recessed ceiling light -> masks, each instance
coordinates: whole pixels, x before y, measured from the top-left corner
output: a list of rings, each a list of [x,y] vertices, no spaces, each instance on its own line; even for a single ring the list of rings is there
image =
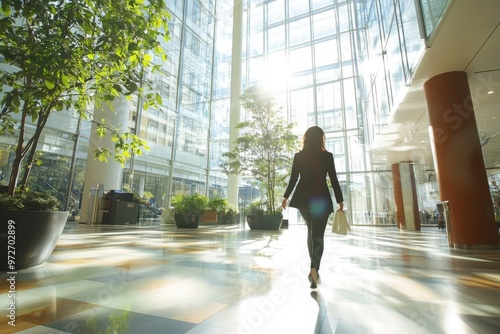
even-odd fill
[[[489,95],[490,95],[494,93],[494,90],[490,90],[485,93]]]

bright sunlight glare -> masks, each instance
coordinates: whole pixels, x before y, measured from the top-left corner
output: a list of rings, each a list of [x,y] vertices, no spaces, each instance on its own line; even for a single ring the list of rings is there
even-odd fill
[[[287,85],[290,78],[290,73],[288,65],[286,59],[279,58],[268,62],[267,66],[264,67],[264,71],[261,77],[261,84],[267,91],[272,92],[278,92],[286,90]]]

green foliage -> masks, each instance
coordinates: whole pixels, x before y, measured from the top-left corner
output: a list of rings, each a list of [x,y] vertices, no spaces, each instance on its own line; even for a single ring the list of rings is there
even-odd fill
[[[86,330],[89,332],[99,334],[107,334],[124,333],[128,331],[130,320],[130,315],[128,310],[119,313],[115,312],[111,313],[108,318],[108,321],[105,328],[100,327],[97,321],[98,317],[94,316],[86,321]]]
[[[35,0],[27,1],[7,0],[1,2],[0,23],[0,53],[9,69],[0,76],[0,135],[17,134],[17,147],[8,192],[13,195],[17,185],[22,191],[26,186],[40,135],[52,111],[75,110],[81,118],[90,119],[94,105],[100,107],[105,104],[112,108],[111,102],[121,95],[130,99],[134,93],[142,97],[144,108],[161,105],[161,97],[151,89],[151,82],[145,79],[145,74],[160,67],[152,61],[155,54],[162,62],[167,59],[161,43],[169,39],[167,21],[169,17],[164,0],[83,0],[61,1]],[[139,154],[148,149],[146,143],[133,134],[120,134],[109,124],[99,123],[98,135],[102,135],[111,130],[115,148],[114,153],[103,149],[95,155],[98,160],[106,161],[109,156],[123,164],[132,153]],[[26,158],[24,176],[18,185],[18,178],[22,162]],[[29,137],[25,127],[35,125],[33,136]]]
[[[134,192],[133,193],[132,192],[133,200],[134,202],[146,205],[148,204],[148,199],[144,197],[141,197],[138,193]]]
[[[208,210],[211,210],[216,211],[219,213],[224,213],[225,210],[228,205],[228,203],[227,199],[219,197],[213,197],[208,200],[208,207],[207,205]]]
[[[215,197],[208,199],[208,201],[207,210],[213,210],[220,214],[232,215],[236,215],[238,212],[238,210],[236,206],[228,202],[226,198],[216,197]]]
[[[40,165],[32,169],[29,189],[36,191],[49,191],[54,195],[65,196],[67,188],[68,176],[70,172],[71,161],[71,157],[67,156],[44,152],[38,151],[36,153],[36,159],[40,160]],[[85,170],[83,163],[77,163],[75,166],[75,174]],[[73,189],[83,189],[83,181],[76,181],[73,185]]]
[[[99,122],[95,122],[97,125],[97,133],[99,137],[104,137],[109,130],[112,134],[111,139],[110,140],[115,143],[113,154],[109,149],[102,147],[97,148],[94,152],[95,159],[104,162],[108,162],[108,157],[112,156],[114,160],[121,164],[123,166],[130,157],[132,153],[139,156],[143,154],[143,150],[147,151],[151,150],[146,141],[131,133],[119,133],[118,129],[110,124],[106,123],[104,119]]]
[[[0,195],[0,209],[8,211],[26,210],[33,211],[56,211],[60,210],[62,206],[59,200],[55,197],[46,192],[25,191],[25,192],[17,194],[13,196],[5,193]]]
[[[265,197],[265,211],[271,214],[280,213],[279,198],[286,184],[294,153],[298,148],[298,138],[292,131],[295,124],[288,124],[282,115],[281,108],[277,108],[273,99],[261,87],[251,87],[242,94],[241,101],[242,106],[250,115],[249,120],[237,124],[237,128],[242,131],[242,135],[236,139],[234,149],[222,155],[228,160],[220,166],[226,174],[234,174],[249,173],[258,181]]]
[[[197,193],[189,195],[185,194],[179,194],[174,196],[172,200],[172,204],[174,213],[179,214],[203,214],[204,211],[208,209],[208,198],[204,195]]]
[[[234,216],[238,214],[239,212],[238,208],[233,204],[232,203],[228,203],[228,204],[225,208],[223,213],[227,215]]]
[[[271,211],[268,209],[267,202],[256,201],[256,202],[251,203],[247,206],[245,210],[247,214],[262,215],[266,215],[281,214],[282,212],[282,207],[277,207],[276,206],[275,211]]]

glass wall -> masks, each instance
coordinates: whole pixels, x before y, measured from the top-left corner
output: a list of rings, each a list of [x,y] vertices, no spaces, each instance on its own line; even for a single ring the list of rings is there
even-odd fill
[[[32,169],[29,186],[31,190],[48,192],[58,198],[64,206],[71,213],[78,210],[83,188],[83,181],[85,170],[85,164],[88,148],[88,136],[85,140],[86,127],[70,111],[63,111],[52,115],[47,124],[46,129],[41,135],[35,159],[36,164]],[[11,169],[15,155],[17,132],[13,135],[6,134],[0,137],[0,185],[7,185],[10,177]],[[27,127],[27,138],[33,134],[34,127]]]
[[[298,136],[302,135],[309,126],[317,125],[325,129],[327,140],[327,149],[333,153],[351,221],[356,224],[394,224],[394,210],[391,173],[371,164],[370,145],[384,126],[396,101],[403,94],[425,45],[419,34],[418,15],[414,2],[373,0],[369,1],[328,1],[314,0],[307,2],[295,0],[269,1],[256,1],[246,0],[245,5],[243,75],[242,89],[258,84],[263,85],[273,92],[287,119],[298,124],[295,130]]]
[[[209,178],[208,173],[211,162],[209,157],[211,128],[217,125],[211,125],[212,103],[212,81],[215,35],[215,1],[177,1],[168,5],[173,18],[169,21],[171,40],[164,45],[168,57],[166,64],[156,60],[162,67],[161,71],[150,77],[155,84],[154,89],[162,95],[163,105],[160,109],[151,108],[144,110],[140,105],[140,101],[135,101],[135,105],[131,108],[133,116],[129,125],[137,127],[141,137],[147,139],[152,150],[143,156],[134,157],[133,162],[129,163],[124,174],[123,182],[135,192],[148,199],[151,205],[161,208],[168,208],[172,196],[179,193],[191,193],[195,192],[205,194],[221,193],[220,188],[224,181],[216,177]],[[207,182],[213,180],[213,186]]]
[[[443,17],[446,10],[448,6],[451,2],[451,0],[419,0],[419,4],[421,12],[425,34],[427,40],[431,40],[436,28]]]
[[[209,175],[210,167],[217,164],[216,159],[210,157],[210,138],[218,138],[221,144],[218,151],[225,150],[220,123],[225,123],[225,115],[211,117],[223,104],[212,104],[212,96],[215,50],[215,26],[216,2],[208,0],[183,1],[179,0],[167,3],[172,16],[169,22],[170,40],[164,46],[168,57],[166,63],[158,59],[153,60],[162,67],[158,73],[145,75],[154,82],[153,89],[161,95],[163,103],[162,107],[144,109],[141,101],[136,98],[131,100],[129,114],[129,130],[148,141],[152,150],[141,156],[135,156],[126,164],[122,178],[124,189],[129,189],[146,198],[156,207],[167,207],[172,195],[179,192],[187,193],[196,192],[210,194],[223,194],[226,180],[219,175]],[[70,111],[53,114],[39,145],[41,165],[34,168],[30,187],[52,188],[64,202],[67,189],[64,184],[69,178],[73,178],[71,196],[78,199],[81,195],[83,181],[80,170],[84,170],[90,137],[90,122],[83,122],[77,130],[78,119]],[[5,185],[10,172],[9,161],[12,157],[11,151],[15,144],[14,137],[2,136],[0,142],[1,183]],[[45,178],[46,171],[56,165],[59,169],[57,178]],[[68,166],[73,166],[74,174],[70,171]],[[71,153],[76,149],[76,157]]]
[[[359,0],[272,0],[243,0],[242,69],[242,90],[260,82],[273,93],[287,120],[298,124],[294,131],[300,137],[310,125],[318,125],[326,131],[327,149],[333,153],[351,222],[358,224],[394,224],[394,205],[391,172],[386,167],[371,164],[371,146],[410,82],[421,55],[426,46],[419,22],[425,22],[425,34],[430,37],[449,1]],[[168,3],[172,16],[169,25],[171,40],[164,45],[168,58],[166,62],[155,61],[161,65],[161,71],[153,75],[147,74],[164,101],[161,107],[144,110],[141,100],[133,99],[130,105],[130,130],[149,142],[151,151],[128,162],[123,175],[123,186],[145,197],[156,207],[167,207],[173,194],[198,192],[213,196],[227,196],[227,176],[220,171],[221,155],[228,150],[233,26],[233,0],[177,0]],[[70,196],[78,198],[82,189],[82,179],[90,134],[90,123],[84,122],[78,127],[77,119],[68,111],[52,118],[39,148],[46,166],[34,173],[33,183],[42,183],[44,169],[55,164],[62,165],[60,180],[72,180]],[[433,207],[435,182],[419,182],[419,202],[422,208]],[[249,203],[260,195],[251,178],[240,181],[240,204]],[[0,141],[0,165],[4,175],[8,175],[9,152],[14,144],[12,138],[3,136]],[[62,117],[66,125],[62,131],[57,117]],[[67,189],[60,189],[66,202]]]

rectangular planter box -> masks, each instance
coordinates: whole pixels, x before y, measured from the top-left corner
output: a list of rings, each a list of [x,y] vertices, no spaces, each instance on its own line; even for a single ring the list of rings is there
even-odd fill
[[[217,212],[217,211],[208,210],[204,212],[200,219],[200,224],[207,225],[216,224],[218,223]]]

